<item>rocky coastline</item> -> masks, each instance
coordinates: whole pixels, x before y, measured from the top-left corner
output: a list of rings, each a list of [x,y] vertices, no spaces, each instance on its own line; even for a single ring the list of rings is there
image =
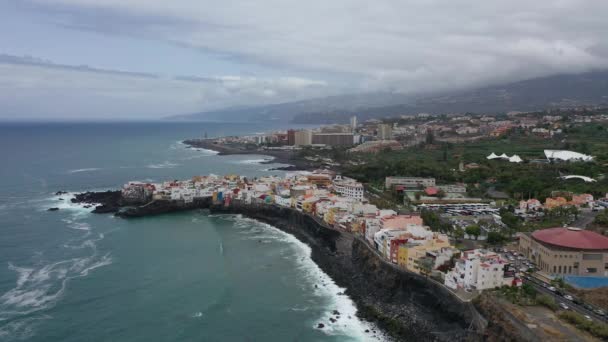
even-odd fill
[[[212,139],[188,139],[181,142],[193,149],[199,148],[218,152],[218,155],[264,155],[272,157],[274,158],[267,162],[262,162],[266,164],[274,163],[285,164],[289,166],[279,167],[270,170],[296,171],[303,170],[313,170],[319,167],[312,162],[298,158],[294,151],[286,151],[251,149],[247,149],[235,146],[229,146],[225,144],[221,144]]]
[[[482,340],[482,334],[487,324],[471,303],[461,301],[443,287],[417,274],[400,269],[380,258],[366,243],[349,233],[335,230],[327,226],[313,217],[290,208],[263,204],[254,205],[241,203],[236,201],[227,206],[212,203],[211,197],[188,203],[173,201],[155,201],[141,205],[127,205],[120,200],[119,191],[100,193],[86,193],[77,195],[72,201],[78,203],[101,203],[93,212],[98,213],[112,213],[121,218],[135,218],[196,209],[207,209],[212,213],[239,214],[269,224],[294,236],[311,247],[313,261],[340,286],[346,288],[346,294],[357,304],[359,317],[375,323],[390,336],[399,340],[426,341],[473,341]],[[333,322],[319,322],[319,326],[326,326]]]

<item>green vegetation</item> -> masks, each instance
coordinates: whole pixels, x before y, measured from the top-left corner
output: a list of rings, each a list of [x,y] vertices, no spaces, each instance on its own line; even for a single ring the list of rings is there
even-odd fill
[[[436,212],[429,210],[423,210],[421,213],[421,218],[423,219],[423,223],[431,228],[432,231],[444,232],[445,233],[450,232],[452,228],[451,225],[445,222],[441,221],[439,216]]]
[[[599,213],[595,218],[593,223],[601,226],[608,227],[608,209],[605,209]]]
[[[569,311],[563,311],[558,314],[559,318],[572,324],[576,326],[577,328],[588,332],[592,335],[599,338],[604,340],[608,339],[608,324],[594,321],[590,320],[575,312]]]
[[[470,225],[465,228],[465,230],[466,234],[470,236],[475,236],[476,241],[478,237],[481,233],[481,229],[479,225]]]
[[[488,244],[493,245],[498,245],[503,244],[506,240],[507,242],[508,238],[502,234],[498,232],[489,232],[488,235],[487,240],[486,240]]]
[[[542,294],[542,295],[536,297],[536,302],[538,305],[542,305],[552,310],[553,311],[557,311],[559,308],[558,304],[555,301],[552,297],[546,294]]]
[[[497,289],[497,293],[501,296],[509,301],[514,304],[523,305],[535,305],[537,302],[537,293],[535,289],[531,286],[527,284],[523,284],[521,287],[503,286]]]
[[[336,161],[342,164],[344,174],[364,182],[378,182],[388,176],[406,176],[435,177],[438,183],[464,182],[469,184],[469,195],[482,196],[488,188],[494,187],[496,190],[508,192],[516,200],[535,197],[542,201],[554,190],[571,191],[575,193],[590,193],[597,197],[602,196],[608,191],[608,177],[599,180],[598,175],[605,173],[608,160],[608,125],[601,126],[597,124],[583,124],[565,129],[566,133],[550,138],[544,138],[526,135],[516,129],[503,139],[487,139],[460,144],[444,143],[438,145],[434,138],[435,144],[427,144],[398,151],[386,151],[376,154],[348,154],[344,156],[335,152],[323,152],[329,157],[337,157]],[[569,149],[581,152],[585,151],[597,157],[593,163],[530,163],[530,159],[545,159],[543,149]],[[491,152],[521,155],[527,161],[519,164],[485,159]],[[598,179],[595,183],[586,183],[580,180],[563,180],[558,177],[565,174],[571,174],[588,176]],[[460,172],[458,168],[460,162],[467,163],[476,162],[480,167]],[[355,161],[356,166],[349,163]]]

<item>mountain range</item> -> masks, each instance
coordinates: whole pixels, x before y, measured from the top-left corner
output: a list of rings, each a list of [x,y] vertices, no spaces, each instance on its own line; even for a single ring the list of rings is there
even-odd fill
[[[266,120],[313,124],[336,123],[346,123],[351,116],[356,115],[360,120],[405,115],[411,115],[423,112],[439,114],[462,113],[468,112],[494,114],[512,111],[528,111],[557,108],[584,106],[608,106],[608,71],[594,71],[580,74],[564,74],[532,79],[505,84],[483,87],[471,90],[446,92],[440,94],[412,95],[396,93],[370,93],[342,95],[269,105],[233,108],[174,116],[167,118],[173,120],[225,121],[244,122]]]

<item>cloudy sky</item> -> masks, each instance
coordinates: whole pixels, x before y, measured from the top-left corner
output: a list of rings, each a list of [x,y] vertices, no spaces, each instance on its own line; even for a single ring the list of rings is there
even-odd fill
[[[458,89],[566,72],[573,73],[608,67],[608,1],[556,0],[549,1],[407,0],[307,0],[210,1],[194,0],[0,0],[0,119],[61,118],[96,119],[120,118],[145,119],[236,106],[275,103],[346,93],[383,91],[413,93]]]

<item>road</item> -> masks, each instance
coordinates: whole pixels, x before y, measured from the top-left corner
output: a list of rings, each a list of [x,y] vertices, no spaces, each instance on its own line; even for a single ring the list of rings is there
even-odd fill
[[[607,322],[608,320],[607,318],[587,309],[581,305],[575,303],[566,299],[562,296],[556,293],[549,290],[549,289],[542,286],[543,282],[530,277],[530,279],[524,279],[524,283],[531,285],[540,293],[546,294],[554,298],[557,303],[563,303],[568,306],[571,310],[583,315],[587,315],[598,321],[603,322]]]
[[[585,229],[587,225],[591,223],[599,213],[599,211],[592,211],[591,209],[583,208],[578,216],[578,220],[577,218],[571,225],[570,223],[571,226],[580,228]]]

